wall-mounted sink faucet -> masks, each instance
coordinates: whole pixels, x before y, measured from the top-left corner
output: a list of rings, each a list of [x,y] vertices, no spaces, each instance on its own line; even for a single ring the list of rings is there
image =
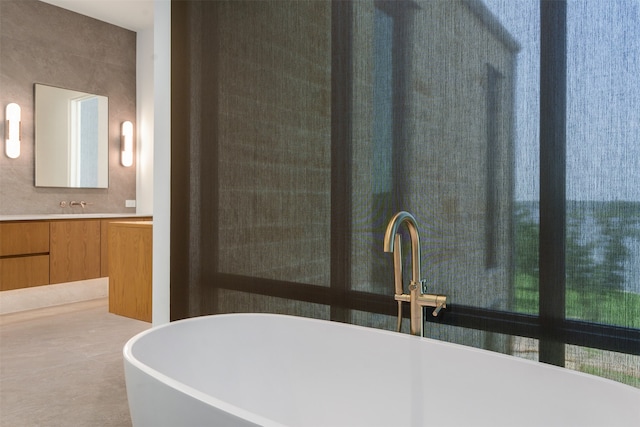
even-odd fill
[[[400,328],[402,315],[402,302],[410,302],[410,334],[424,336],[424,331],[423,327],[424,319],[422,307],[434,307],[433,315],[437,316],[441,309],[446,307],[446,295],[425,294],[425,282],[421,279],[420,252],[420,242],[417,223],[413,215],[405,211],[401,211],[394,215],[388,224],[384,238],[384,252],[393,253],[394,265],[395,300],[398,301],[398,332]],[[404,293],[402,266],[401,237],[398,233],[399,227],[405,222],[411,239],[412,280],[409,285],[409,294]]]
[[[87,202],[83,201],[78,202],[76,201],[71,201],[69,204],[70,207],[79,206],[83,208],[84,209],[88,204]]]

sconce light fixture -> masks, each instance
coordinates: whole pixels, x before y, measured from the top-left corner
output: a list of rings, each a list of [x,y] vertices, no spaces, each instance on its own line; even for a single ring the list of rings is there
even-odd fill
[[[130,121],[126,121],[122,123],[121,136],[121,164],[126,167],[132,166],[133,162],[133,125]]]
[[[6,141],[5,144],[5,152],[8,157],[14,159],[19,157],[20,153],[21,125],[21,110],[19,105],[15,103],[9,103],[6,108],[5,137]]]

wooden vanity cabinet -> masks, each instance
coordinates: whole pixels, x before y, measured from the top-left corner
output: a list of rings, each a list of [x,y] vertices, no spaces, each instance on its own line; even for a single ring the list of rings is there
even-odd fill
[[[101,236],[100,227],[100,220],[73,220],[71,221],[51,221],[50,226],[50,283],[52,284],[97,278],[101,277],[100,263],[101,249],[100,240]]]
[[[108,276],[108,226],[113,221],[148,221],[152,217],[111,217],[113,218],[84,219],[80,218],[65,219],[12,221],[0,222],[0,291],[98,278]]]
[[[34,222],[27,221],[21,222],[0,223],[0,291],[44,285],[49,284],[49,224],[45,222]]]
[[[152,222],[126,222],[110,222],[108,231],[109,249],[109,312],[120,315],[149,322],[152,320]]]
[[[109,258],[108,253],[109,241],[108,234],[109,224],[113,222],[121,222],[123,221],[127,222],[150,221],[153,219],[150,217],[134,217],[130,218],[117,218],[103,219],[101,222],[101,277],[109,277]]]

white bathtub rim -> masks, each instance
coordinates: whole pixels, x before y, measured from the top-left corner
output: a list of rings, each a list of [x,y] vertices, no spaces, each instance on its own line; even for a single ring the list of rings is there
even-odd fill
[[[270,317],[289,318],[299,321],[304,321],[312,323],[322,323],[329,322],[340,327],[359,329],[368,333],[372,333],[392,336],[397,339],[425,341],[432,345],[442,346],[469,352],[481,354],[516,362],[541,367],[557,372],[562,375],[577,376],[583,377],[595,382],[598,382],[623,389],[635,394],[640,398],[640,389],[624,383],[599,376],[563,367],[489,350],[432,338],[415,336],[409,334],[340,322],[292,315],[268,313],[262,313],[240,312],[201,316],[177,321],[182,322],[193,320],[216,317],[237,317],[241,316],[256,317]]]
[[[640,396],[640,389],[624,383],[599,376],[567,368],[497,352],[485,349],[454,343],[431,338],[414,336],[406,333],[402,333],[358,325],[292,315],[269,313],[239,312],[237,313],[229,313],[199,316],[183,319],[175,321],[148,329],[139,333],[133,337],[126,343],[124,352],[129,347],[128,360],[136,362],[135,367],[143,366],[148,369],[147,371],[164,375],[159,372],[148,367],[136,359],[131,352],[131,347],[137,339],[156,330],[171,326],[178,323],[183,323],[201,321],[208,318],[237,317],[263,317],[290,318],[297,321],[304,321],[314,323],[321,323],[330,322],[341,327],[360,329],[372,333],[394,336],[394,339],[423,340],[435,345],[454,348],[463,350],[492,356],[509,360],[515,360],[522,363],[533,365],[541,365],[546,369],[551,369],[565,374],[572,375],[582,376],[589,379],[624,388]]]
[[[171,388],[192,398],[219,409],[234,416],[263,427],[287,427],[287,426],[239,407],[221,399],[212,396],[198,390],[172,378],[158,371],[139,361],[132,353],[132,348],[136,341],[144,336],[162,328],[169,327],[176,323],[185,323],[200,320],[203,318],[213,316],[201,316],[197,317],[184,319],[157,326],[139,333],[127,341],[123,349],[123,356],[128,363],[155,379]],[[212,315],[215,316],[229,316],[228,314]]]
[[[184,394],[237,417],[258,425],[266,427],[287,427],[287,426],[243,408],[239,407],[224,400],[211,396],[170,377],[152,368],[135,358],[132,347],[139,339],[160,329],[170,327],[175,324],[202,321],[208,318],[235,317],[267,317],[291,318],[297,321],[316,323],[324,323],[329,321],[325,320],[290,315],[266,313],[229,313],[194,317],[180,320],[157,326],[139,333],[127,341],[123,349],[123,355],[126,361],[138,369],[168,386]],[[425,338],[384,330],[338,322],[330,322],[339,327],[360,329],[372,333],[387,335],[393,335],[394,339],[421,340],[427,341],[432,345],[456,348],[465,351],[482,354],[489,354],[493,357],[502,358],[520,363],[542,366],[546,369],[557,371],[560,375],[575,375],[584,377],[596,382],[619,388],[627,393],[636,394],[640,399],[640,389],[623,383],[598,376],[565,368],[478,348],[429,338]]]
[[[306,321],[314,323],[324,323],[330,321],[292,315],[264,313],[240,312],[198,316],[174,321],[145,330],[137,334],[128,340],[123,349],[123,356],[126,362],[158,381],[192,398],[219,409],[232,415],[263,427],[289,427],[275,421],[233,404],[200,391],[168,376],[138,360],[133,354],[133,347],[137,341],[147,335],[159,330],[179,324],[202,321],[208,318],[237,317],[265,317],[290,318],[296,321]],[[356,325],[339,322],[331,322],[338,326],[361,329],[371,332],[394,335],[398,339],[422,339],[444,344],[458,345],[416,336]],[[473,348],[465,346],[460,346],[466,348]]]

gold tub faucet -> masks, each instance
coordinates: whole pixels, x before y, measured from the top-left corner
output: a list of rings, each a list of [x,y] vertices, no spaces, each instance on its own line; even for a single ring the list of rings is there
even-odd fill
[[[393,253],[394,259],[394,269],[395,299],[398,303],[398,331],[400,331],[402,312],[402,302],[410,302],[410,330],[413,335],[425,336],[423,325],[424,319],[422,307],[434,307],[433,315],[437,316],[441,309],[446,307],[447,296],[425,293],[425,281],[421,279],[420,252],[420,241],[417,223],[413,215],[404,211],[395,214],[388,223],[384,238],[384,252]],[[404,293],[402,266],[401,237],[398,231],[401,225],[405,223],[410,235],[411,243],[412,280],[409,285],[409,294]]]

